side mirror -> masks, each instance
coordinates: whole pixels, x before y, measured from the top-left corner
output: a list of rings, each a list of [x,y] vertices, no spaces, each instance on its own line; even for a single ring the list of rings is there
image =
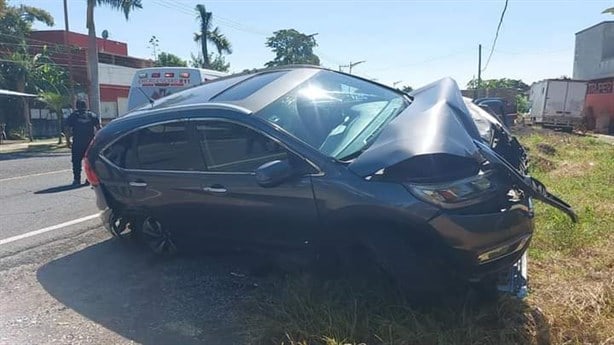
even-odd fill
[[[289,160],[277,160],[269,162],[262,165],[256,169],[255,173],[258,184],[263,187],[274,187],[282,183],[288,179],[293,176],[293,170],[288,161]]]

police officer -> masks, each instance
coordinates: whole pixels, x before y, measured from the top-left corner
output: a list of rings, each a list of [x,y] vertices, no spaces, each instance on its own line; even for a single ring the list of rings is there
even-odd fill
[[[100,121],[97,114],[87,110],[86,102],[79,99],[76,103],[76,111],[70,114],[66,121],[66,128],[65,133],[68,147],[71,147],[72,155],[72,166],[74,179],[72,184],[76,186],[81,184],[81,163],[88,146],[93,138],[96,131],[100,129]],[[71,144],[71,133],[73,138]]]

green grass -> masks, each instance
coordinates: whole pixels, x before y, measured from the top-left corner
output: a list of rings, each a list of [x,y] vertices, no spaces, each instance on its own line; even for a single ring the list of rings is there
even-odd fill
[[[532,174],[543,182],[554,193],[573,205],[581,220],[576,225],[559,211],[543,204],[536,204],[536,229],[529,256],[530,284],[531,291],[528,298],[522,301],[504,296],[491,303],[483,303],[470,292],[461,289],[419,308],[384,280],[375,278],[368,282],[342,277],[324,282],[306,275],[296,275],[274,281],[255,292],[247,306],[247,328],[250,344],[319,344],[328,345],[351,344],[601,344],[614,344],[614,151],[614,147],[593,138],[542,131],[531,130],[519,139],[528,147],[533,163]],[[554,146],[556,152],[551,155],[539,151],[538,144]]]
[[[595,138],[546,132],[541,134],[533,134],[519,139],[530,149],[530,159],[538,162],[531,170],[532,175],[542,181],[554,194],[559,196],[573,206],[580,219],[579,224],[573,224],[569,218],[554,208],[538,203],[536,207],[536,231],[530,252],[531,256],[542,258],[563,253],[572,254],[596,243],[610,235],[614,225],[614,146],[600,141]],[[556,149],[556,153],[550,157],[538,151],[538,145],[544,143]],[[551,163],[545,170],[542,166],[544,159]]]

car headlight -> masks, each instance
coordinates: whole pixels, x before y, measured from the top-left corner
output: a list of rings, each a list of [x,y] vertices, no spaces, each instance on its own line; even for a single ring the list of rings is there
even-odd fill
[[[493,171],[481,172],[474,176],[460,180],[442,183],[430,183],[426,184],[410,183],[405,183],[406,186],[413,195],[422,200],[439,206],[443,208],[458,208],[477,203],[492,196],[493,192],[497,189],[497,185],[495,175]]]

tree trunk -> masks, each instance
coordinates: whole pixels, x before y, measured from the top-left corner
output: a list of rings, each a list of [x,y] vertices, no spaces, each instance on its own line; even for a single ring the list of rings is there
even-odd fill
[[[25,97],[21,97],[21,101],[22,115],[26,129],[26,134],[29,140],[33,141],[32,131],[30,119],[30,113],[28,101]],[[26,76],[25,73],[21,73],[18,77],[16,82],[16,86],[17,92],[25,93]]]
[[[201,48],[203,56],[203,68],[211,69],[210,64],[208,52],[207,43],[207,33],[202,31],[201,36]]]
[[[58,117],[58,124],[59,128],[58,139],[58,144],[62,144],[63,139],[63,115],[61,107],[57,110],[56,109],[56,113]]]
[[[88,78],[90,82],[89,89],[89,98],[90,110],[99,115],[100,115],[100,94],[98,68],[98,51],[97,42],[94,19],[94,12],[95,0],[88,0],[87,7],[87,17],[88,39],[87,61],[88,67]]]

